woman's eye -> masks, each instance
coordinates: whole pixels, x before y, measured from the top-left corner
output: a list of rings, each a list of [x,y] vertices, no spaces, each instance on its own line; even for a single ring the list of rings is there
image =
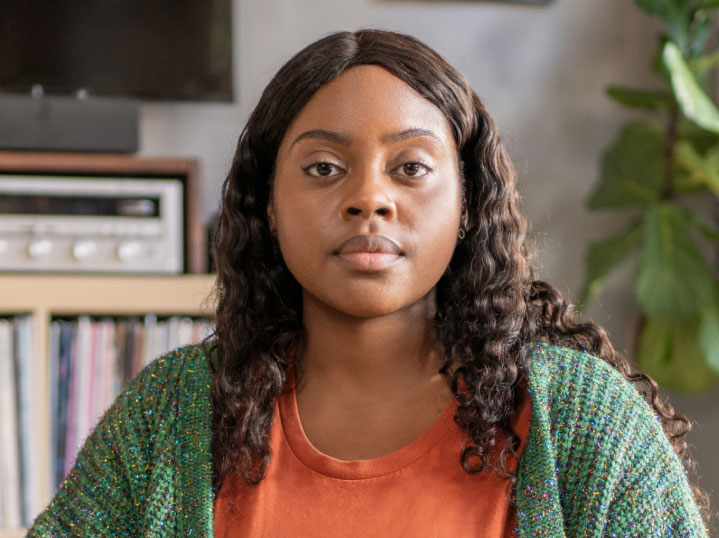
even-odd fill
[[[331,163],[327,162],[318,162],[304,168],[304,171],[310,175],[316,177],[330,177],[338,175],[341,173],[341,169],[337,166]]]
[[[403,172],[407,175],[412,176],[416,176],[422,174],[423,170],[423,166],[418,163],[405,163],[402,167]]]
[[[395,170],[401,175],[416,178],[421,177],[427,174],[431,171],[430,167],[422,163],[418,162],[406,162]]]
[[[431,171],[430,167],[420,162],[411,161],[403,164],[395,169],[395,173],[398,173],[399,175],[408,177],[415,178],[423,177]]]

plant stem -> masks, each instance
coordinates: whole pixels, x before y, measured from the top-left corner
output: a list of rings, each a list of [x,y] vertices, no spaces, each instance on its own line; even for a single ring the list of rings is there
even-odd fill
[[[680,116],[680,112],[678,104],[674,101],[669,111],[664,149],[665,172],[664,174],[662,190],[660,197],[662,201],[670,200],[675,196],[674,187],[674,173],[675,169],[673,153],[673,149],[677,139],[677,133]]]

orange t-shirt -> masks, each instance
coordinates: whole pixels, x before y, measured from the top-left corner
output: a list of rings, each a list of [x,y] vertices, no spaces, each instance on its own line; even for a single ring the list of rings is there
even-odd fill
[[[238,475],[226,478],[215,505],[214,533],[217,538],[314,538],[397,537],[428,538],[452,537],[503,538],[515,536],[515,516],[506,494],[508,481],[488,471],[470,476],[462,467],[459,461],[465,434],[453,421],[458,403],[455,397],[430,428],[412,443],[393,453],[372,460],[342,461],[319,452],[306,437],[299,418],[295,390],[278,396],[270,433],[271,460],[264,478],[258,485],[249,486]],[[521,438],[523,447],[529,430],[530,416],[529,398],[526,393],[512,423]]]

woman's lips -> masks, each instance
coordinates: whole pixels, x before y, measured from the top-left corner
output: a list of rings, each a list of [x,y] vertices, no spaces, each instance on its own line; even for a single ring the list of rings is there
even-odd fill
[[[398,254],[380,253],[356,252],[354,253],[342,254],[338,255],[339,259],[359,270],[375,271],[385,269],[397,262],[402,257]]]
[[[333,253],[342,261],[357,270],[374,271],[385,269],[395,264],[404,254],[397,243],[384,236],[378,235],[356,235],[343,242]]]

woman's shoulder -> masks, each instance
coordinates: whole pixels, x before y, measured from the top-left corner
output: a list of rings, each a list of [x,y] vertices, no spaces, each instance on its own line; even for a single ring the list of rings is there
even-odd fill
[[[532,403],[533,422],[562,449],[579,449],[590,451],[600,445],[607,454],[633,440],[641,439],[672,457],[674,453],[663,431],[659,417],[638,388],[613,366],[602,359],[590,353],[552,344],[540,343],[533,345],[529,352],[527,371],[527,387]]]
[[[533,514],[553,513],[573,535],[594,528],[598,535],[629,536],[706,536],[700,515],[692,495],[684,468],[663,430],[661,421],[643,395],[612,365],[589,353],[551,344],[533,344],[529,352],[526,374],[532,414],[528,444],[522,455],[518,488],[520,505]]]
[[[210,372],[208,358],[208,351],[213,345],[209,343],[192,344],[176,348],[157,357],[144,367],[133,382],[137,386],[144,388],[148,385],[155,385],[169,382],[173,385],[182,384],[186,379],[209,378]]]
[[[629,399],[633,404],[644,399],[633,385],[613,366],[591,353],[553,344],[540,342],[532,344],[528,351],[527,377],[529,391],[563,399],[572,398],[605,399],[609,397],[621,397],[622,401]]]
[[[110,529],[120,529],[119,534],[130,536],[188,535],[194,529],[204,529],[202,535],[210,535],[212,498],[210,440],[209,370],[203,345],[181,347],[160,356],[147,365],[125,388],[101,419],[83,444],[72,469],[50,505],[36,520],[27,536],[64,536],[73,529],[73,535],[104,535]],[[168,510],[169,505],[183,510]]]
[[[144,367],[139,373],[125,388],[118,398],[117,403],[143,409],[148,413],[158,412],[168,407],[175,407],[183,401],[196,401],[208,399],[212,380],[208,359],[208,347],[211,348],[211,344],[195,344],[176,348],[157,357]]]

